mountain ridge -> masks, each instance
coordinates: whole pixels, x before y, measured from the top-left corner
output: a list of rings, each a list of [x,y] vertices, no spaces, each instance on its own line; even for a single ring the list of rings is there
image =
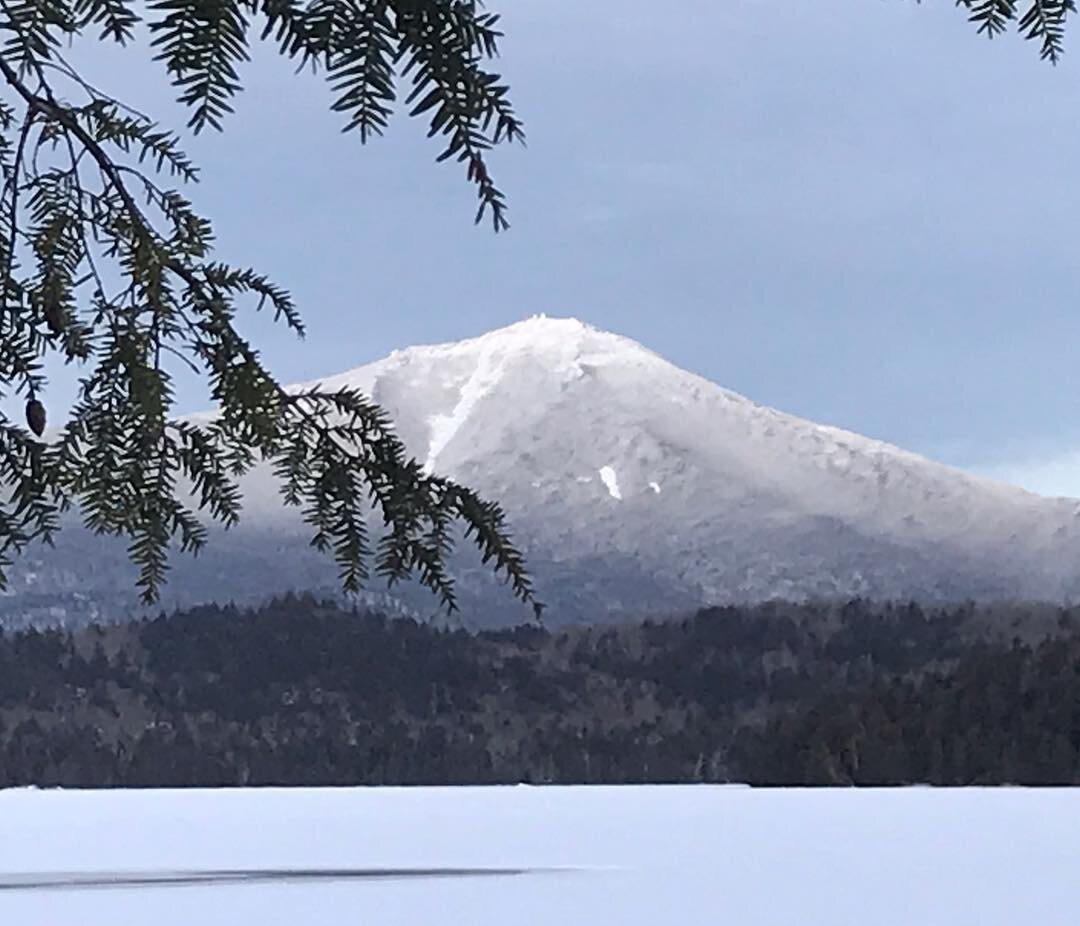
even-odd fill
[[[677,367],[637,342],[578,321],[539,315],[464,341],[410,347],[349,371],[290,387],[355,388],[369,395],[388,412],[408,450],[430,470],[456,479],[503,503],[554,622],[644,615],[704,605],[786,598],[855,596],[936,600],[1012,598],[1069,599],[1080,592],[1080,500],[1046,498],[941,464],[891,444],[780,412]],[[296,588],[332,588],[332,568],[311,559],[292,513],[284,511],[265,469],[245,479],[244,580],[236,586],[272,593],[289,581]],[[454,562],[463,609],[482,626],[525,619],[465,546]],[[177,604],[193,603],[190,592],[211,590],[194,569],[178,569],[169,592]],[[433,610],[434,604],[406,589],[401,599],[410,609]],[[216,554],[227,558],[241,541],[215,535]],[[220,567],[212,598],[230,593],[228,569]]]
[[[534,351],[538,344],[572,344],[574,335],[585,333],[624,346],[627,354],[634,353],[661,364],[674,367],[666,358],[627,337],[604,331],[574,317],[554,317],[541,313],[477,336],[455,341],[413,345],[407,348],[394,350],[385,357],[331,376],[308,380],[289,387],[299,389],[321,386],[329,389],[351,386],[373,394],[379,390],[372,385],[394,365],[404,365],[429,355],[446,355],[476,349],[487,362],[494,344],[505,348],[508,344]],[[945,464],[882,439],[870,437],[840,426],[821,423],[772,408],[690,371],[679,370],[684,376],[758,412],[797,422],[836,440],[854,443],[865,449],[888,452],[898,457],[943,468],[973,482],[1040,499],[1050,498],[1010,484]],[[454,419],[467,413],[475,403],[475,395],[465,395],[473,390],[466,388]],[[437,456],[449,441],[449,436],[438,440],[438,449],[428,453],[428,460]],[[469,387],[483,381],[485,375],[479,371],[469,382]],[[558,337],[567,333],[572,334],[570,339]],[[547,336],[537,339],[537,332],[542,332]]]

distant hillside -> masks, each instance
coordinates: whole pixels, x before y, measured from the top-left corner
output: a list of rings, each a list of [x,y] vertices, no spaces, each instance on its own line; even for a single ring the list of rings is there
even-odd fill
[[[637,343],[572,319],[536,317],[466,341],[408,348],[355,370],[323,379],[324,385],[357,387],[387,408],[409,450],[431,470],[454,477],[504,504],[541,592],[549,624],[635,618],[715,604],[858,596],[882,600],[1080,600],[1080,501],[1041,497],[939,464],[885,443],[772,410],[677,367]],[[246,483],[245,530],[215,538],[195,562],[179,556],[166,601],[168,607],[229,600],[248,602],[285,591],[332,589],[334,568],[311,552],[307,537],[284,511],[266,471],[256,471]],[[11,594],[0,599],[0,621],[78,621],[134,607],[132,575],[124,566],[122,547],[74,531],[55,551],[37,550],[13,569]],[[509,626],[529,618],[467,548],[455,562],[463,610],[479,627]],[[379,603],[426,615],[436,608],[430,596],[405,587]]]
[[[258,611],[211,607],[145,622],[90,628],[71,635],[55,631],[0,635],[0,785],[124,786],[400,783],[745,781],[759,784],[1036,783],[1080,784],[1080,610],[1041,606],[924,608],[872,606],[856,600],[836,607],[781,604],[705,610],[686,620],[551,632],[535,627],[475,635],[371,614],[350,613],[308,598],[287,598]]]

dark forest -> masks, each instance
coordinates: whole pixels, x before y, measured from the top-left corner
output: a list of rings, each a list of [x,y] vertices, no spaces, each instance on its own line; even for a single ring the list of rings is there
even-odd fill
[[[926,607],[863,602],[711,608],[681,619],[550,631],[534,626],[478,634],[345,609],[307,597],[286,597],[257,610],[210,606],[151,620],[86,628],[0,634],[0,785],[50,787],[635,782],[746,782],[759,785],[1036,784],[1080,784],[1080,608],[1028,605]]]

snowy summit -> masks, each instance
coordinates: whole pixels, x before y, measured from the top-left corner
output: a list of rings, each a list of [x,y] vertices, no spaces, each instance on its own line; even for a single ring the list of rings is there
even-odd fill
[[[326,386],[349,384],[368,392],[390,412],[413,453],[431,470],[455,477],[503,501],[543,580],[546,574],[566,590],[565,612],[574,617],[732,600],[829,595],[937,599],[1012,597],[1065,598],[1080,590],[1080,506],[1075,501],[1046,499],[944,466],[899,448],[767,408],[673,365],[636,342],[573,319],[539,315],[473,339],[398,351],[386,359],[321,382]]]
[[[861,596],[892,599],[948,600],[1008,598],[1067,599],[1080,593],[1080,502],[1042,497],[944,466],[899,448],[767,408],[673,365],[636,342],[572,319],[539,315],[470,340],[402,349],[377,362],[318,381],[326,388],[349,385],[371,395],[390,413],[407,447],[430,471],[453,477],[503,503],[553,621],[668,614],[704,604],[782,598]],[[172,604],[224,597],[249,600],[294,588],[333,589],[332,566],[311,556],[306,540],[283,515],[275,490],[262,473],[247,483],[246,531],[214,539],[214,553],[188,565],[180,558],[168,591]],[[463,609],[477,624],[515,622],[524,617],[466,547],[456,566]],[[83,558],[67,553],[63,576],[73,594],[94,595],[127,587],[130,577],[100,567],[100,547],[88,544]],[[49,569],[45,556],[26,565],[26,576]],[[408,606],[431,611],[431,599],[417,593]],[[11,607],[30,587],[17,579]]]

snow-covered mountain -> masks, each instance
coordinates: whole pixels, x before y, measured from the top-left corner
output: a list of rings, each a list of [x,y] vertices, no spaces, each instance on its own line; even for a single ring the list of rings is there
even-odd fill
[[[409,449],[432,470],[455,478],[503,502],[554,621],[671,612],[708,602],[789,597],[857,595],[894,598],[1068,598],[1080,594],[1080,501],[1046,498],[964,473],[886,444],[766,408],[675,366],[633,341],[572,320],[538,316],[470,340],[396,351],[383,360],[319,381],[326,387],[350,385],[369,394],[389,411]],[[292,587],[332,588],[332,570],[305,550],[264,475],[248,482],[247,530],[220,538],[200,561],[179,564],[169,594],[178,603],[206,597],[250,597]],[[465,550],[459,564],[465,612],[481,623],[516,621],[525,615]],[[95,585],[76,569],[69,588],[94,597]],[[16,589],[32,592],[26,571],[57,568],[43,559],[22,572]],[[119,592],[120,567],[96,570]],[[97,543],[85,553],[91,565],[104,554]],[[430,600],[405,595],[411,605],[432,609]]]

